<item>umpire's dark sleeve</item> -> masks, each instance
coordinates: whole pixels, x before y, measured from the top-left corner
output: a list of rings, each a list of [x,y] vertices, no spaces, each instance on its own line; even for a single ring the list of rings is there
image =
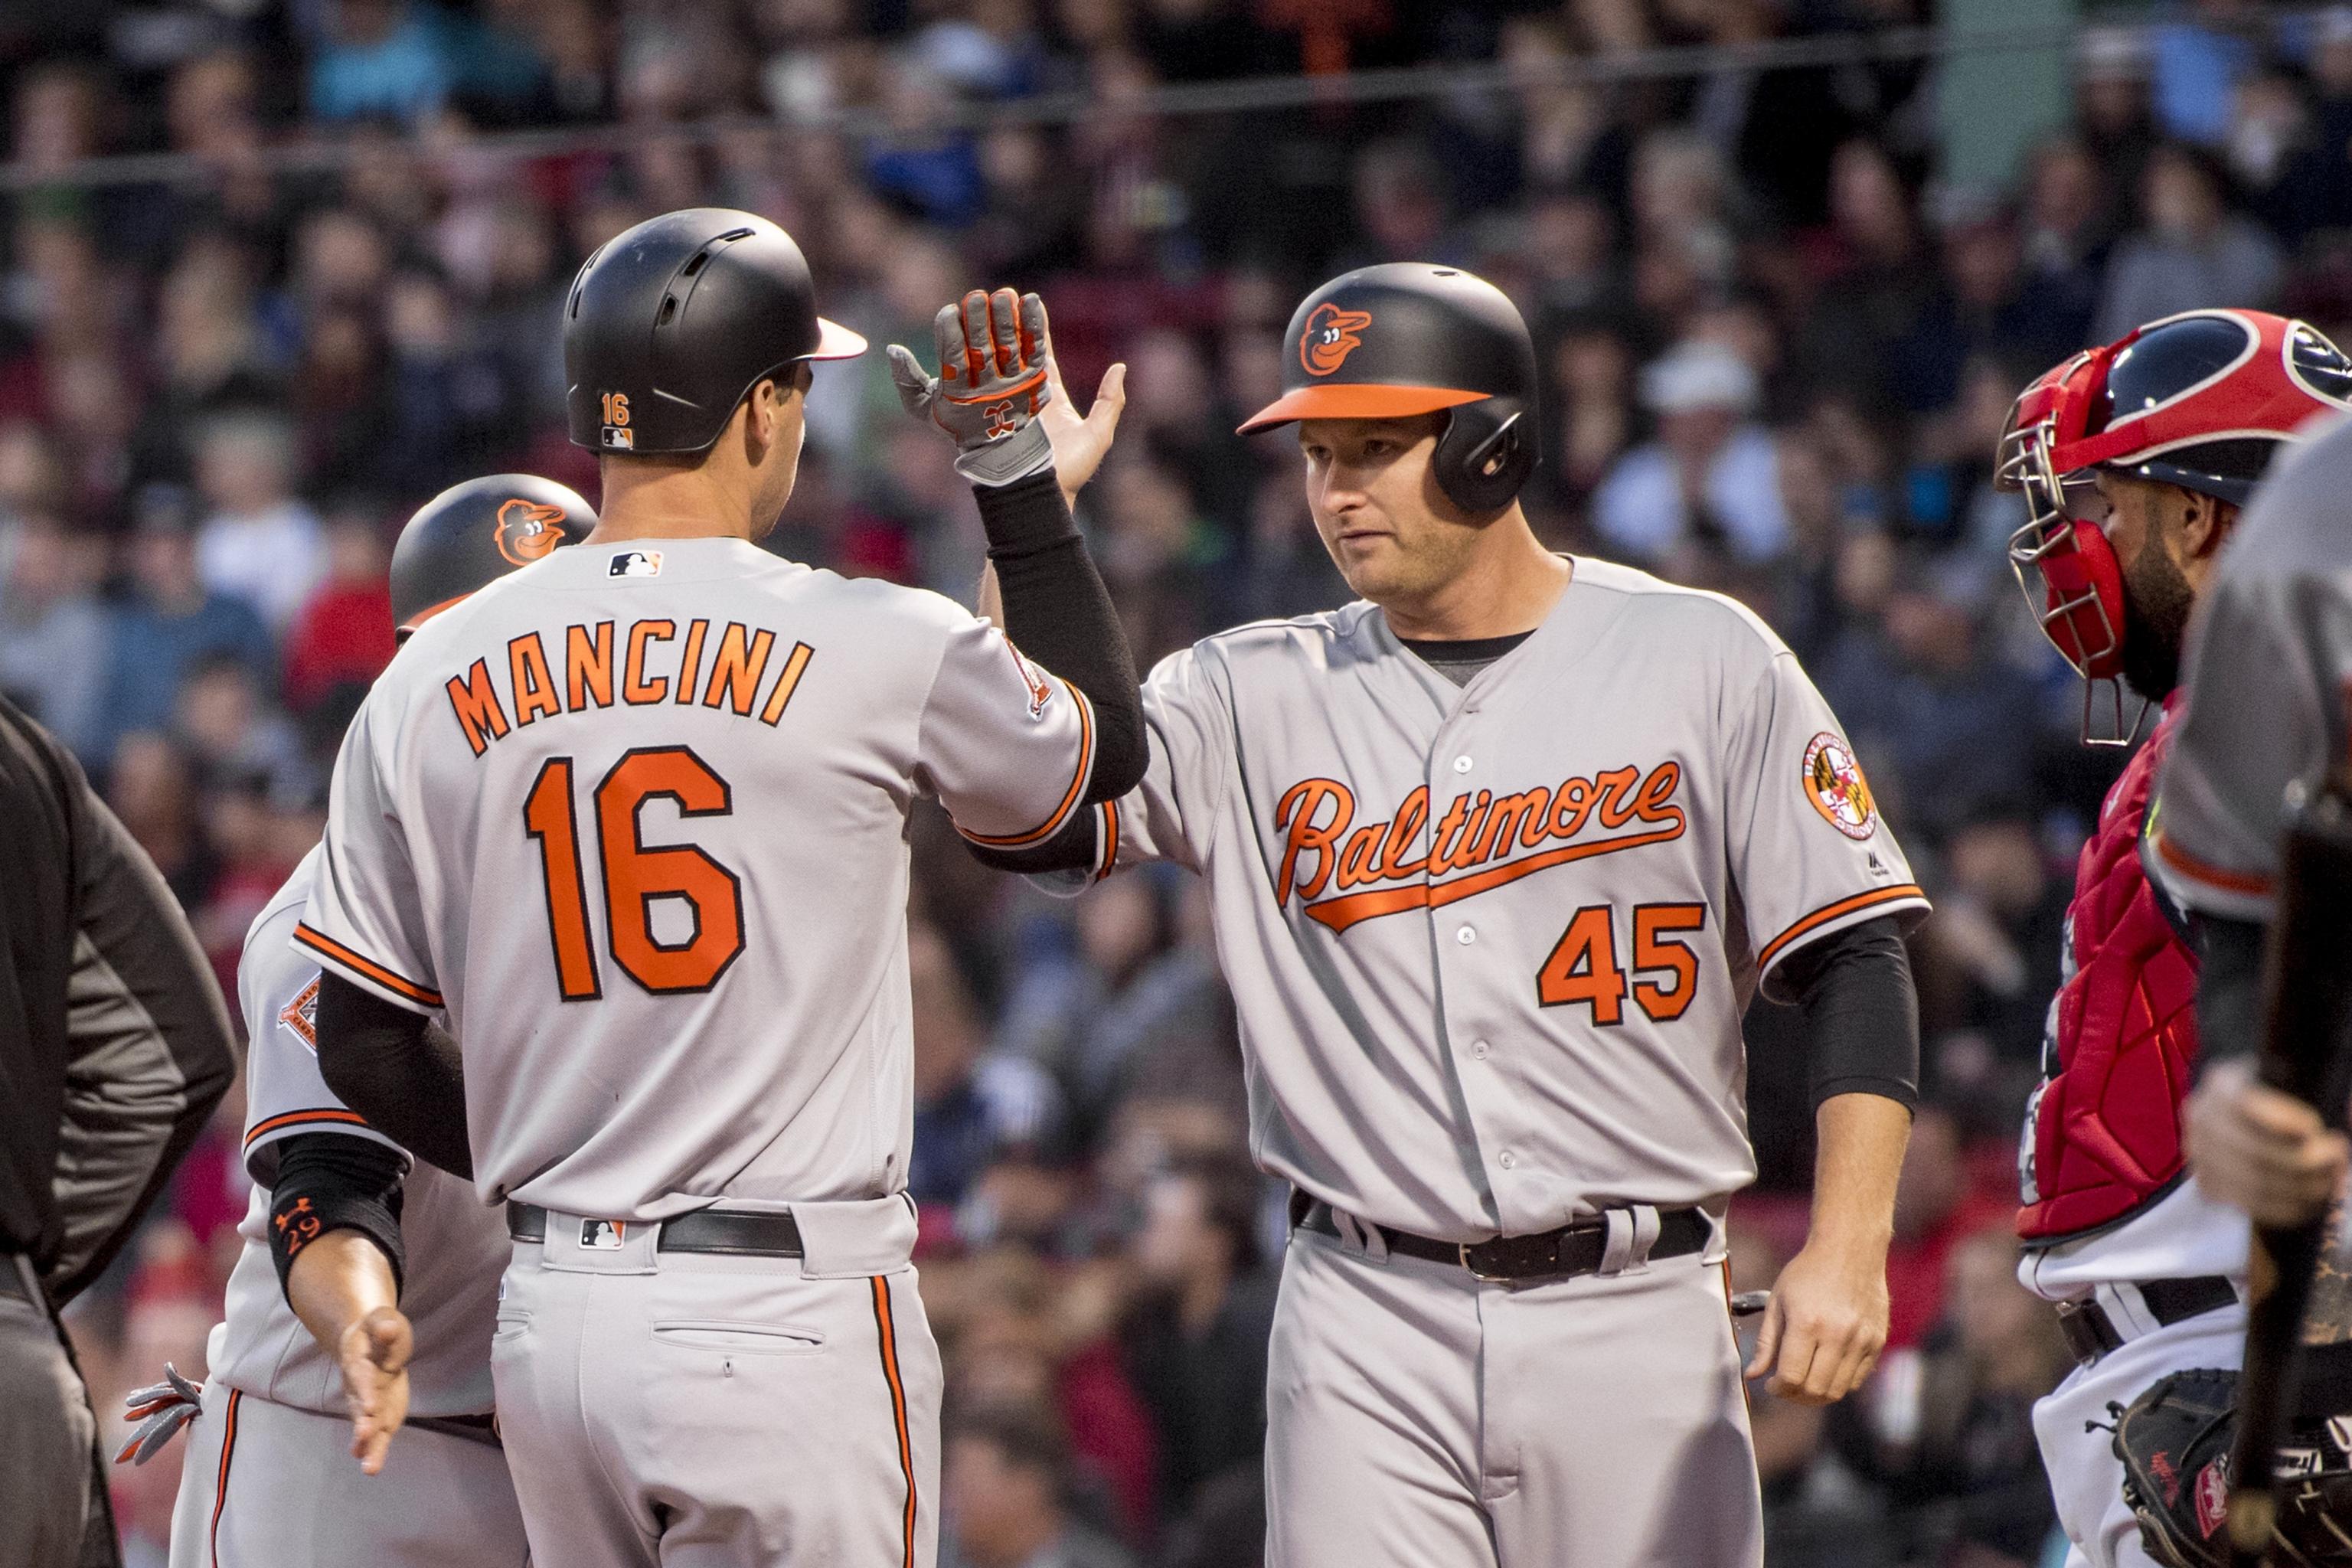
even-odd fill
[[[44,1278],[53,1298],[62,1304],[94,1279],[120,1249],[227,1089],[236,1071],[236,1038],[226,1005],[196,936],[152,862],[66,756],[61,756],[72,837],[77,917],[69,978],[66,1079],[53,1190],[63,1228],[63,1249]]]

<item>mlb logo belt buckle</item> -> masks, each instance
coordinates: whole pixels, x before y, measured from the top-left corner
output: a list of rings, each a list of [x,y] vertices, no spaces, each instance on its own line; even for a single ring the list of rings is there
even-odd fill
[[[591,1218],[581,1221],[580,1245],[583,1249],[617,1251],[623,1247],[625,1236],[626,1222]]]

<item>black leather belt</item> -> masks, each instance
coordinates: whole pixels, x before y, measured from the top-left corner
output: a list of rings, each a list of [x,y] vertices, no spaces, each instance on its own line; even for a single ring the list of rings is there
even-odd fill
[[[2151,1318],[2160,1326],[2168,1326],[2235,1303],[2239,1297],[2230,1280],[2221,1276],[2204,1276],[2141,1281],[2137,1287]],[[2080,1365],[2087,1367],[2127,1342],[2104,1307],[2094,1297],[2058,1304],[2057,1312],[2063,1337]]]
[[[795,1217],[789,1212],[763,1212],[706,1208],[657,1222],[656,1252],[719,1254],[799,1258],[804,1253]],[[537,1205],[509,1200],[507,1205],[509,1233],[511,1240],[543,1243],[547,1234],[547,1211]],[[579,1246],[591,1249],[618,1249],[625,1238],[626,1223],[583,1218]]]
[[[1541,1233],[1499,1237],[1475,1244],[1452,1243],[1373,1226],[1391,1253],[1462,1268],[1482,1281],[1507,1282],[1597,1274],[1604,1261],[1608,1239],[1608,1222],[1596,1216]],[[1704,1211],[1690,1207],[1660,1211],[1658,1236],[1646,1256],[1653,1260],[1697,1254],[1708,1244],[1712,1227]],[[1318,1199],[1296,1207],[1295,1226],[1301,1229],[1337,1238],[1343,1234],[1331,1207]]]
[[[494,1415],[484,1414],[437,1417],[411,1415],[406,1418],[406,1425],[502,1449],[502,1440],[498,1431]]]

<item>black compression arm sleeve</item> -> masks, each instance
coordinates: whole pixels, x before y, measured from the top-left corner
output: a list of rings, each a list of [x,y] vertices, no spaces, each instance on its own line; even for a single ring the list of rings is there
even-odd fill
[[[334,1093],[371,1125],[422,1160],[469,1181],[472,1177],[461,1064],[456,1043],[421,1015],[389,1003],[330,972],[322,973],[316,1012],[317,1047],[320,1072]]]
[[[2256,1056],[2261,1030],[2261,979],[2266,927],[2262,923],[2201,915],[2196,923],[2201,949],[2198,987],[2198,1057],[2195,1069],[2200,1075],[2219,1061]]]
[[[1052,469],[1003,487],[973,486],[1003,599],[1005,634],[1024,654],[1081,691],[1094,707],[1097,756],[1085,800],[1088,805],[1122,796],[1142,780],[1147,756],[1138,678],[1130,650],[1102,580],[1084,543]]]
[[[1807,1022],[1812,1103],[1816,1106],[1834,1095],[1853,1092],[1876,1094],[1916,1108],[1919,1063],[1919,1038],[1916,994],[1906,949],[1893,917],[1882,917],[1853,926],[1800,948],[1784,960],[1775,979],[1802,1010]]]
[[[1068,822],[1051,837],[1040,844],[1019,849],[1003,849],[967,843],[967,848],[984,864],[1019,875],[1031,875],[1092,868],[1096,865],[1099,845],[1098,813],[1091,807],[1074,813]]]
[[[341,1132],[313,1132],[291,1135],[278,1143],[278,1177],[272,1188],[268,1242],[283,1295],[294,1258],[312,1239],[336,1229],[352,1229],[365,1236],[386,1255],[397,1288],[404,1276],[404,1254],[401,1228],[403,1162],[398,1152],[373,1140]]]

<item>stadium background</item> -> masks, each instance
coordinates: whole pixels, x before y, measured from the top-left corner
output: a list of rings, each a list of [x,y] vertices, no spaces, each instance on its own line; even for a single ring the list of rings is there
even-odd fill
[[[1346,596],[1312,533],[1287,443],[1228,434],[1277,384],[1279,328],[1303,289],[1348,265],[1416,258],[1469,266],[1507,288],[1536,327],[1548,400],[1528,513],[1548,539],[1738,595],[1780,629],[1841,714],[1940,912],[1916,940],[1927,1089],[1899,1202],[1892,1349],[1870,1387],[1828,1415],[1756,1396],[1774,1568],[2056,1563],[2026,1411],[2064,1366],[2047,1311],[2014,1287],[2007,1224],[2018,1112],[2033,1076],[2074,852],[2116,758],[2078,748],[2076,686],[2034,631],[2002,557],[2016,506],[1989,487],[1989,454],[2014,389],[2069,350],[2177,309],[2229,302],[2352,325],[2352,13],[2218,1],[2104,11],[2010,0],[187,0],[0,7],[11,128],[0,300],[0,680],[69,742],[185,902],[228,987],[246,924],[320,830],[325,767],[360,691],[388,657],[387,541],[414,504],[457,479],[525,468],[595,492],[593,462],[563,443],[556,306],[581,257],[643,216],[712,202],[761,211],[802,240],[827,311],[876,339],[922,343],[935,306],[974,283],[1042,289],[1074,388],[1124,358],[1133,396],[1113,459],[1081,510],[1139,655]],[[925,1289],[950,1369],[946,1560],[952,1568],[1198,1568],[1257,1562],[1260,1382],[1279,1201],[1248,1167],[1234,1028],[1192,881],[1141,875],[1064,906],[977,867],[931,819],[918,832],[914,956]],[[970,595],[982,555],[976,515],[931,436],[898,413],[879,357],[819,368],[801,487],[772,546],[796,558]],[[143,1237],[73,1321],[101,1408],[169,1360],[197,1370],[246,1199],[233,1095]],[[1760,1287],[1801,1233],[1811,1154],[1800,1047],[1787,1014],[1760,1005],[1748,1020],[1760,1185],[1736,1206],[1738,1284]],[[131,1563],[161,1564],[178,1466],[174,1453],[115,1479]]]

